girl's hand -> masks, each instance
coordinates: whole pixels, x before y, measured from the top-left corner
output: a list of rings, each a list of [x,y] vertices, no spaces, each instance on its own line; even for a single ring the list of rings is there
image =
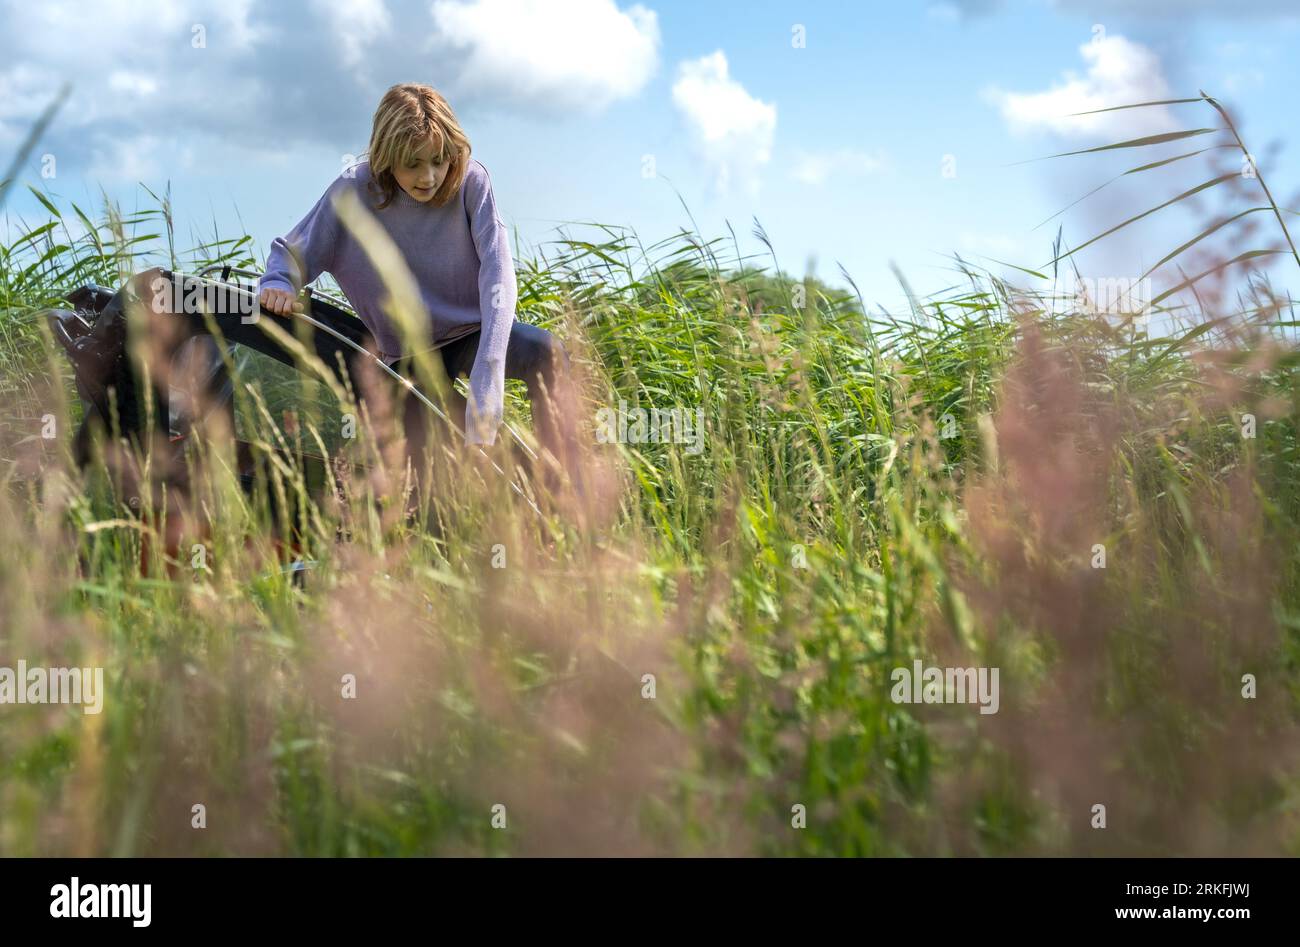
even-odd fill
[[[291,311],[296,312],[304,312],[303,305],[297,299],[296,295],[287,291],[271,288],[262,289],[259,299],[259,304],[261,308],[274,314],[283,315],[287,314]]]

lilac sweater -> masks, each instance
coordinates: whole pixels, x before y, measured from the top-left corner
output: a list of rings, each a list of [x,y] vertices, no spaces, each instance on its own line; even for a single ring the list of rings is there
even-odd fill
[[[421,204],[398,188],[392,202],[380,211],[367,185],[371,178],[368,160],[356,166],[352,177],[342,173],[303,219],[287,235],[274,240],[259,287],[298,292],[325,271],[332,275],[378,344],[381,357],[391,364],[402,352],[399,336],[382,307],[385,290],[363,248],[336,216],[332,200],[342,189],[352,189],[395,241],[412,272],[430,320],[430,345],[437,347],[481,329],[482,333],[470,375],[471,413],[476,405],[479,413],[466,418],[467,442],[493,444],[502,413],[506,348],[515,314],[517,284],[505,226],[497,211],[488,172],[479,161],[470,158],[461,188],[443,207]]]

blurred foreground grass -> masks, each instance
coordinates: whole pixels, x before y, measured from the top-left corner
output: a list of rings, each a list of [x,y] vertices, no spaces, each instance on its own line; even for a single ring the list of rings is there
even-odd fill
[[[314,505],[299,523],[313,568],[295,584],[271,538],[266,495],[295,489],[300,471],[278,467],[251,501],[236,486],[219,444],[195,448],[202,475],[190,499],[208,526],[182,523],[177,558],[98,480],[72,473],[64,455],[78,412],[67,363],[52,347],[35,314],[84,281],[111,285],[155,262],[192,272],[210,261],[254,266],[249,237],[213,241],[177,259],[165,200],[159,209],[100,221],[59,209],[0,257],[0,665],[103,665],[108,693],[99,716],[72,706],[0,705],[0,854],[1123,854],[1300,854],[1296,721],[1300,697],[1300,523],[1297,355],[1273,311],[1176,324],[1158,338],[967,269],[962,285],[898,317],[871,311],[855,293],[719,257],[727,244],[687,233],[648,249],[630,232],[604,227],[601,242],[561,241],[546,258],[518,261],[520,317],[561,335],[584,378],[590,503],[538,519],[505,489],[464,475],[448,486],[437,530],[418,529],[396,516],[382,435],[341,449],[327,391],[302,375],[246,360],[239,381],[240,436],[268,446],[283,437],[284,408],[300,412],[302,440],[376,466],[346,497]],[[924,664],[1000,668],[1000,711],[984,716],[971,704],[907,705],[890,700],[892,669]],[[700,409],[706,431],[699,455],[672,443],[602,444],[591,434],[592,418],[623,400],[630,407]],[[60,437],[41,439],[42,417],[53,413]],[[187,551],[201,540],[208,555],[196,570]],[[517,391],[507,415],[528,426]]]

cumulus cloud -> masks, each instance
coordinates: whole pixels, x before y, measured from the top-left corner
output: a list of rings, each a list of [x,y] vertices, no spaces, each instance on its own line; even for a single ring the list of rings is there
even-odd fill
[[[108,75],[108,87],[114,92],[143,98],[156,94],[159,87],[159,78],[154,76],[129,70],[116,70]]]
[[[1081,115],[1077,113],[1118,106],[1173,98],[1158,55],[1147,47],[1118,35],[1100,35],[1078,48],[1088,69],[1082,76],[1068,71],[1061,81],[1044,91],[1025,93],[1008,92],[993,88],[985,91],[986,98],[998,106],[1004,119],[1014,131],[1049,130],[1065,136],[1087,136],[1101,134],[1157,134],[1177,127],[1170,112],[1164,107],[1128,110],[1100,115]]]
[[[173,138],[143,133],[128,139],[110,140],[94,146],[90,151],[86,174],[90,179],[105,183],[114,182],[126,183],[159,181],[178,171],[188,171],[194,164],[193,146]]]
[[[638,4],[621,11],[612,0],[567,0],[562,4],[536,0],[435,0],[431,10],[436,33],[434,48],[457,56],[454,84],[460,95],[554,112],[573,110],[595,112],[639,92],[657,70],[660,35],[656,13]]]
[[[751,96],[742,84],[731,77],[725,53],[719,50],[708,55],[679,64],[676,80],[672,89],[673,101],[686,124],[698,149],[715,174],[715,183],[719,191],[726,192],[734,181],[752,192],[757,190],[759,170],[770,160],[777,119],[776,106]]]
[[[821,152],[801,152],[796,155],[791,172],[792,177],[805,183],[819,185],[824,183],[832,174],[861,175],[876,172],[885,166],[885,157],[882,151],[867,152],[845,148]]]
[[[249,0],[194,0],[154,6],[123,0],[106,0],[91,8],[66,0],[34,4],[18,0],[0,0],[0,16],[7,28],[0,36],[0,148],[13,149],[66,80],[73,91],[47,132],[41,148],[57,156],[60,168],[155,172],[163,165],[159,158],[192,147],[196,153],[226,156],[229,150],[280,150],[286,138],[306,138],[313,133],[304,100],[332,94],[331,79],[310,83],[310,68],[291,79],[287,74],[304,66],[303,58],[280,48],[281,42],[299,42],[302,17],[276,5],[277,21]],[[307,95],[292,93],[300,85],[311,90]],[[321,114],[332,111],[321,101]]]
[[[659,33],[655,13],[639,5],[622,10],[611,0],[572,0],[561,5],[525,0],[354,0],[344,4],[314,0],[255,5],[251,0],[181,0],[156,6],[131,0],[100,0],[90,8],[77,0],[0,0],[0,153],[11,153],[66,80],[73,92],[44,137],[41,148],[57,155],[60,169],[105,170],[120,169],[163,173],[188,148],[198,170],[227,167],[232,161],[325,151],[353,155],[366,146],[373,110],[384,90],[396,82],[425,82],[444,92],[459,113],[472,106],[562,117],[573,109],[596,110],[639,91],[657,68]]]
[[[348,0],[342,4],[335,0],[312,0],[312,9],[328,23],[345,65],[349,68],[363,67],[368,53],[378,41],[388,36],[391,26],[391,18],[383,0]]]

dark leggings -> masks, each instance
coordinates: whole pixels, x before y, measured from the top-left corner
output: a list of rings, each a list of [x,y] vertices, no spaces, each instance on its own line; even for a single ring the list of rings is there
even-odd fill
[[[527,384],[537,440],[577,483],[578,479],[575,444],[576,397],[569,371],[569,360],[559,340],[545,329],[517,321],[512,326],[507,346],[505,377],[523,380]],[[243,344],[292,365],[294,358],[246,315],[252,298],[242,286],[220,285],[209,312],[227,343]],[[166,337],[172,353],[183,340],[209,332],[204,316],[166,305],[165,295],[161,305],[149,305],[155,324],[148,330],[153,337]],[[367,358],[323,331],[311,332],[309,347],[328,366],[337,372],[341,359],[357,397],[364,397],[361,368]],[[408,435],[408,453],[420,468],[432,413],[417,398],[404,397],[403,419]],[[477,354],[481,333],[476,331],[437,349],[449,380],[469,374]],[[310,312],[372,353],[377,348],[372,338],[355,318],[342,318],[337,309],[313,299]],[[128,284],[142,301],[157,297],[158,288],[179,275],[158,267],[135,276]],[[205,340],[212,369],[201,384],[209,398],[228,385],[217,348]],[[450,419],[463,433],[465,421],[465,398],[452,389],[447,406]],[[263,312],[258,318],[269,320],[293,337],[302,326],[295,318]],[[155,388],[158,404],[156,416],[167,417],[165,384]],[[416,382],[409,357],[392,366],[402,376]],[[125,286],[105,311],[122,305],[127,295]],[[378,371],[379,377],[393,384],[392,391],[403,392],[385,372]],[[182,277],[183,288],[189,288],[192,278]],[[230,411],[228,398],[217,398]],[[504,430],[497,433],[498,439],[510,436]]]
[[[561,343],[551,332],[536,326],[516,321],[512,326],[506,350],[505,377],[525,381],[530,401],[535,432],[540,443],[563,464],[567,464],[573,422],[568,357]],[[470,375],[477,354],[481,333],[476,331],[438,349],[448,380],[454,383],[457,377]],[[463,433],[465,426],[466,398],[453,390],[449,395],[449,412],[451,419]],[[413,412],[429,411],[418,399],[409,398],[406,416],[409,437]],[[416,377],[408,357],[394,365],[394,370],[408,378]],[[510,436],[503,428],[498,433],[498,438]]]
[[[576,399],[568,356],[559,340],[551,332],[536,326],[516,321],[512,326],[507,345],[504,372],[506,378],[524,380],[530,401],[534,432],[541,447],[558,465],[558,470],[544,456],[540,466],[528,465],[543,484],[554,490],[561,484],[560,471],[567,475],[573,487],[581,493],[584,489],[575,437]],[[476,331],[437,349],[451,389],[447,394],[446,413],[459,430],[464,433],[467,399],[453,388],[456,378],[469,375],[476,359],[482,332]],[[430,411],[420,400],[404,394],[403,423],[406,435],[407,453],[417,473],[422,471],[430,429],[438,430]],[[418,381],[411,357],[393,364],[393,369],[406,378]],[[498,442],[513,438],[503,423],[496,435]],[[349,365],[358,392],[355,381],[359,355]]]

